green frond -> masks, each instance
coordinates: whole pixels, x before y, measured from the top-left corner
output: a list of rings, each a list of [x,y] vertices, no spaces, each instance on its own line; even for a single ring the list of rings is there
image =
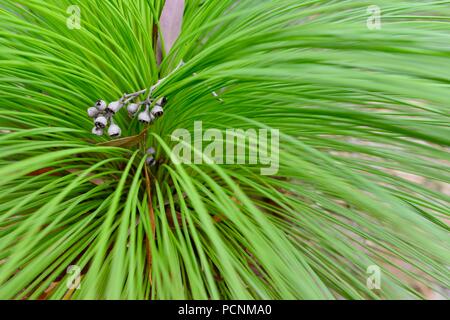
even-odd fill
[[[427,299],[426,289],[444,295],[450,284],[448,273],[449,260],[450,106],[450,1],[216,0],[189,0],[186,5],[181,35],[159,67],[156,58],[159,18],[164,0],[26,0],[2,0],[0,12],[0,299]],[[262,164],[175,164],[171,150],[178,143],[171,138],[175,129],[184,128],[195,138],[194,122],[201,121],[204,129],[279,129],[279,169],[275,175],[261,175]],[[149,87],[166,75],[154,96],[168,98],[164,116],[147,129],[124,112],[115,116],[125,139],[112,141],[91,134],[92,124],[85,111],[98,99],[113,101],[125,94]],[[382,8],[381,30],[369,30],[366,24],[370,4]],[[366,285],[369,266],[381,267],[381,288],[373,290]],[[66,24],[72,3],[80,7],[81,29],[69,29]],[[74,265],[81,269],[80,289],[69,287],[74,275],[68,268]],[[156,148],[157,166],[147,166],[144,152],[151,146]],[[192,155],[201,156],[202,150],[192,147]],[[186,65],[171,73],[181,60]],[[217,91],[222,103],[211,94]],[[243,149],[253,151],[244,141]]]

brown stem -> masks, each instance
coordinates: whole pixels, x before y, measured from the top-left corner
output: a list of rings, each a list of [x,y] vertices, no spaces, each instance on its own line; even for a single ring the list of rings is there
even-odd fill
[[[155,223],[155,217],[152,202],[151,187],[147,164],[145,164],[144,168],[146,184],[146,188],[148,201],[148,205],[149,209],[152,238],[154,241],[155,237],[156,228]],[[151,273],[152,269],[152,257],[151,246],[149,237],[147,237],[147,260],[149,268],[149,280],[151,285],[152,283],[152,277]]]

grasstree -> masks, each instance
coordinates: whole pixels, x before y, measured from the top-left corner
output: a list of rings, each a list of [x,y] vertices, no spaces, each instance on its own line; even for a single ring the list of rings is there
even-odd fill
[[[448,1],[198,0],[183,1],[143,0],[81,1],[53,0],[1,0],[0,13],[0,299],[112,298],[133,299],[215,299],[219,298],[260,299],[373,299],[438,297],[448,285],[449,154],[450,46]],[[172,139],[177,128],[194,135],[194,123],[201,121],[202,129],[279,130],[278,170],[270,175],[260,174],[263,164],[233,161],[225,165],[214,162],[178,163],[172,151],[179,141]],[[245,139],[236,139],[241,150],[252,151]],[[192,142],[192,155],[201,156],[198,140]]]

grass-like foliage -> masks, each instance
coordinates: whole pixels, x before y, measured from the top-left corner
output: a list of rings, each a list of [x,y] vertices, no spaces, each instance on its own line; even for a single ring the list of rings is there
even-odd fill
[[[181,35],[159,66],[155,57],[163,0],[1,0],[0,11],[0,298],[5,299],[230,299],[357,299],[424,298],[424,286],[436,291],[449,286],[449,196],[439,187],[449,183],[450,29],[450,1],[187,0]],[[175,164],[170,157],[172,131],[178,128],[192,129],[197,119],[206,128],[271,128],[280,130],[280,168],[276,175],[260,175],[261,165]],[[155,96],[168,98],[164,116],[147,128],[124,112],[114,116],[126,140],[113,140],[91,134],[92,124],[85,111],[99,98],[109,101],[150,86],[165,75],[171,75],[155,90]],[[382,11],[380,30],[367,29],[368,5],[378,5]],[[77,4],[81,10],[81,29],[67,28],[68,6]],[[381,288],[372,290],[366,283],[372,264],[381,267]],[[67,287],[72,279],[71,264],[81,267],[81,288]],[[145,163],[145,150],[151,146],[155,146],[157,165],[150,166]],[[171,73],[182,59],[186,65]],[[218,93],[223,102],[212,96],[212,90]]]

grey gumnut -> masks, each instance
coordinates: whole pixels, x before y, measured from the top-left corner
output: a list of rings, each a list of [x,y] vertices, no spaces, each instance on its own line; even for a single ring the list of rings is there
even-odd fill
[[[100,99],[96,101],[95,107],[100,111],[104,111],[106,108],[107,107],[106,102]]]
[[[127,105],[127,109],[128,113],[133,115],[134,114],[138,111],[139,107],[139,104],[135,103],[134,103]]]
[[[155,165],[156,162],[154,158],[152,157],[147,157],[146,162],[147,165],[151,166]]]
[[[119,137],[121,134],[121,130],[119,126],[114,123],[113,123],[109,126],[108,131],[108,135],[111,137]]]
[[[105,128],[107,124],[107,119],[103,116],[102,115],[98,116],[95,120],[95,125],[97,128],[101,128],[101,129]]]
[[[106,109],[106,111],[110,112],[114,114],[120,110],[123,105],[122,104],[120,101],[113,101],[115,102],[111,102]]]
[[[148,124],[152,122],[154,118],[149,112],[148,109],[149,109],[148,105],[147,105],[145,110],[138,115],[138,119],[141,123],[145,123]]]
[[[163,108],[159,105],[157,104],[152,108],[151,113],[152,115],[157,118],[158,117],[162,116],[164,111],[163,112]]]
[[[94,118],[98,115],[99,111],[96,107],[91,107],[87,109],[87,114],[88,112],[89,117]]]
[[[166,97],[163,97],[159,99],[156,103],[156,105],[158,105],[162,107],[164,107],[167,102],[167,101]]]
[[[96,127],[95,126],[92,130],[92,133],[98,136],[102,136],[103,134],[103,129]]]

